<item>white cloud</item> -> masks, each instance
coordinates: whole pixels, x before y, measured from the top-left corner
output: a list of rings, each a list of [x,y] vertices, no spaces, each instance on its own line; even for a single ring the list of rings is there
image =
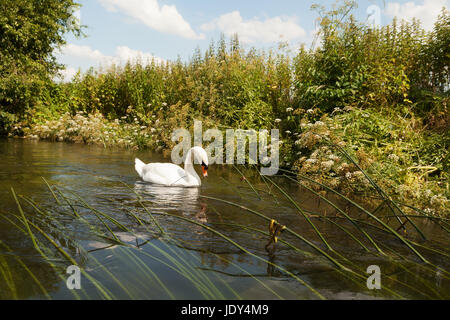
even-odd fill
[[[448,0],[423,0],[421,5],[414,2],[408,2],[401,4],[397,2],[389,2],[386,7],[384,11],[385,15],[392,17],[396,16],[400,19],[411,21],[413,17],[420,20],[424,29],[428,30],[432,30],[435,21],[438,15],[440,14],[442,7],[448,8]]]
[[[122,64],[128,62],[135,62],[138,60],[144,65],[151,62],[153,60],[158,63],[164,62],[165,60],[148,53],[138,50],[133,50],[126,46],[120,46],[116,47],[115,55],[113,56],[106,55],[99,51],[100,50],[95,50],[88,46],[83,45],[67,44],[61,50],[60,56],[75,58],[83,60],[87,60],[93,64],[105,65],[116,64]]]
[[[109,11],[115,12],[119,11],[137,20],[151,28],[161,32],[177,35],[189,39],[204,39],[204,34],[197,34],[178,12],[175,5],[159,5],[158,0],[99,0],[102,5]]]
[[[230,36],[236,33],[238,34],[241,41],[249,43],[254,42],[267,42],[290,41],[304,37],[306,33],[304,29],[298,25],[294,17],[278,17],[268,18],[262,21],[256,18],[244,21],[239,11],[234,11],[229,13],[224,14],[211,22],[202,25],[201,29],[205,31],[210,31],[218,29],[226,35]]]
[[[138,50],[133,50],[126,46],[116,46],[115,55],[112,56],[104,54],[98,50],[95,50],[88,46],[83,45],[67,44],[56,53],[59,61],[67,65],[66,69],[59,72],[60,75],[55,78],[56,81],[70,81],[79,69],[72,67],[75,65],[87,67],[91,66],[98,67],[107,67],[112,64],[118,65],[122,65],[128,62],[134,63],[138,61],[144,66],[154,61],[157,63],[164,63],[165,60],[148,53]]]
[[[66,67],[66,69],[62,70],[58,73],[61,75],[54,80],[60,80],[64,82],[69,82],[77,73],[78,71],[79,70],[71,67]]]
[[[98,50],[94,50],[88,46],[79,45],[71,44],[70,43],[65,45],[65,46],[61,48],[61,54],[79,58],[97,61],[101,61],[107,58],[107,56],[106,56],[99,51]]]
[[[138,60],[144,65],[151,62],[153,60],[158,63],[166,62],[165,60],[148,53],[138,50],[133,50],[126,46],[118,46],[116,49],[116,55],[110,60],[117,64],[126,63],[127,61],[134,62]]]

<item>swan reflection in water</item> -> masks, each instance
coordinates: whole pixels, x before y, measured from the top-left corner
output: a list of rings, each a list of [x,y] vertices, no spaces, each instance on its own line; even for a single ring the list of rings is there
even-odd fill
[[[202,223],[206,223],[207,221],[206,211],[207,207],[206,203],[200,200],[199,195],[199,188],[179,187],[169,187],[138,181],[134,185],[135,190],[143,199],[151,202],[149,208],[155,212],[178,212],[189,218],[193,218]]]

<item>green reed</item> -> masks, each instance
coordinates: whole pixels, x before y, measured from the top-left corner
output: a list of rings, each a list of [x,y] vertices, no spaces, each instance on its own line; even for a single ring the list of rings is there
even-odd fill
[[[232,275],[217,269],[204,267],[200,258],[186,241],[168,231],[166,219],[199,228],[235,248],[242,254],[279,271],[280,275],[305,287],[317,298],[326,299],[320,288],[313,287],[307,279],[271,259],[265,257],[260,251],[247,248],[239,238],[232,238],[222,228],[227,227],[239,230],[245,235],[269,240],[272,235],[267,231],[233,222],[220,222],[203,223],[194,219],[165,212],[153,212],[146,204],[144,198],[128,185],[123,183],[137,207],[121,206],[122,216],[96,208],[74,192],[60,186],[52,185],[43,179],[56,204],[46,209],[25,195],[17,195],[12,187],[11,191],[19,214],[1,214],[0,217],[28,239],[34,249],[61,281],[65,281],[62,270],[67,263],[80,266],[83,274],[95,288],[97,294],[104,299],[115,299],[119,296],[134,299],[141,297],[142,293],[136,284],[132,286],[97,258],[98,251],[107,250],[116,253],[122,263],[127,264],[138,273],[139,285],[155,286],[170,299],[178,299],[176,288],[170,286],[153,267],[154,263],[186,280],[203,299],[241,299],[240,294],[225,280]],[[367,292],[365,285],[367,275],[359,262],[325,240],[326,234],[313,220],[339,231],[359,246],[365,253],[388,263],[405,274],[415,277],[426,290],[422,292],[420,288],[391,275],[383,276],[386,283],[380,292],[371,292],[377,296],[405,299],[404,290],[431,299],[446,299],[447,293],[439,291],[426,276],[439,269],[444,279],[449,279],[449,271],[432,263],[431,255],[449,256],[447,253],[426,243],[418,243],[406,236],[402,236],[377,215],[378,209],[371,212],[339,192],[309,178],[300,176],[299,178],[315,184],[366,214],[368,219],[355,218],[337,202],[285,174],[283,179],[292,180],[335,210],[331,216],[307,210],[272,178],[259,175],[255,179],[245,176],[245,183],[259,201],[267,196],[278,204],[285,198],[289,206],[305,219],[306,224],[320,239],[319,243],[306,234],[305,230],[299,230],[287,225],[274,247],[283,246],[307,259],[313,259],[335,275]],[[85,228],[86,234],[110,244],[102,248],[88,250],[78,243],[61,220],[62,218],[78,223]],[[264,223],[271,222],[275,217],[254,209],[250,206],[212,196],[199,195],[212,204],[218,202],[259,218]],[[9,252],[31,278],[43,296],[49,299],[53,296],[25,259],[14,255],[13,248],[0,241],[0,246]],[[218,254],[209,251],[209,254],[230,264],[273,296],[283,300],[283,294],[273,289],[256,275],[237,263]],[[15,283],[14,271],[0,254],[0,275],[9,291],[11,298],[19,298],[22,294]],[[388,244],[376,234],[382,232],[399,241],[395,248]],[[84,290],[78,292],[70,290],[75,299],[88,299],[90,295]],[[239,195],[240,201],[247,201],[246,196],[237,190],[238,186],[230,182],[230,189]],[[398,249],[403,247],[413,252],[420,261],[416,261]],[[420,215],[434,223],[447,223],[446,219],[437,219]],[[122,234],[136,238],[136,244],[121,239]],[[424,274],[415,274],[408,268],[413,264]],[[306,251],[297,243],[298,239],[312,251]],[[138,228],[145,230],[144,238],[136,234]],[[114,204],[116,200],[102,197]],[[240,176],[244,176],[241,170],[236,168]],[[392,201],[394,207],[402,205]],[[376,226],[367,219],[375,220]],[[263,184],[257,186],[258,178]],[[138,243],[140,237],[144,242]],[[153,263],[147,264],[149,258]],[[88,266],[91,271],[84,270]]]

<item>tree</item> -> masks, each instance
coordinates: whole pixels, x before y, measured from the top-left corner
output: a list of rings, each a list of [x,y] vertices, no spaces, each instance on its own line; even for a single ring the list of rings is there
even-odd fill
[[[11,119],[13,114],[20,115],[28,108],[36,103],[46,86],[50,83],[52,78],[62,67],[56,60],[54,53],[55,49],[59,48],[66,43],[64,37],[66,33],[73,32],[77,37],[82,34],[81,27],[73,17],[74,11],[80,5],[71,0],[1,0],[0,5],[0,128],[5,127],[5,122],[7,118]]]

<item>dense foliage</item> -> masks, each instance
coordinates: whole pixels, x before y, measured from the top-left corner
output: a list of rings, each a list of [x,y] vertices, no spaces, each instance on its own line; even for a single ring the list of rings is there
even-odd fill
[[[53,53],[55,49],[65,43],[64,36],[68,31],[73,31],[76,35],[80,34],[80,28],[72,17],[76,3],[72,0],[1,0],[0,5],[0,133],[9,127],[16,117],[15,115],[20,115],[44,98],[43,94],[52,84],[51,78],[61,66],[57,63]]]
[[[433,194],[439,200],[435,208],[449,207],[445,197],[449,197],[448,172],[449,115],[447,111],[449,82],[450,13],[443,9],[432,31],[425,32],[418,21],[408,22],[395,20],[389,25],[373,28],[355,20],[351,14],[355,3],[347,1],[343,6],[327,10],[316,6],[320,16],[319,45],[313,49],[300,48],[293,55],[283,43],[277,51],[243,50],[236,35],[228,42],[223,38],[203,53],[197,49],[189,62],[178,61],[162,63],[142,61],[79,74],[69,83],[46,83],[46,87],[37,94],[33,90],[57,68],[48,45],[62,43],[61,33],[68,28],[66,10],[72,1],[47,6],[50,13],[63,15],[51,27],[55,30],[51,39],[40,44],[38,35],[21,43],[16,53],[13,49],[1,66],[0,105],[9,114],[16,113],[22,117],[13,130],[18,135],[28,134],[57,140],[78,141],[169,150],[173,146],[171,131],[180,127],[191,128],[194,119],[201,119],[205,128],[280,128],[282,135],[282,166],[293,168],[339,187],[355,191],[350,177],[365,177],[333,150],[324,148],[324,135],[344,147],[390,192],[422,200],[423,208],[429,205]],[[31,15],[25,4],[42,2],[19,1],[24,9],[8,9],[6,17],[1,17],[2,32],[9,30],[6,26],[14,24],[8,15]],[[2,54],[11,43],[2,43]],[[13,72],[15,64],[22,66]],[[29,25],[40,24],[37,20]]]

